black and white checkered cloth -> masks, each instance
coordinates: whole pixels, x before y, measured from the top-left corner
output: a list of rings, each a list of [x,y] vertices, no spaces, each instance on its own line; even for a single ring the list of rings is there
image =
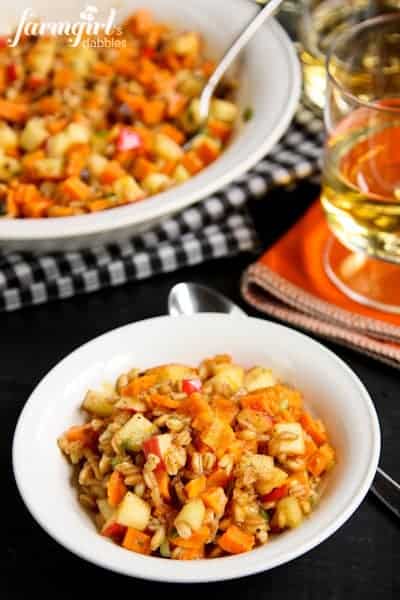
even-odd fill
[[[251,197],[261,197],[274,186],[289,185],[318,173],[322,139],[323,124],[311,111],[301,106],[288,132],[268,156],[262,160],[250,171],[218,193],[164,221],[154,229],[136,236],[128,242],[84,251],[44,255],[37,257],[25,254],[0,255],[0,310],[12,311],[26,306],[39,304],[80,294],[93,292],[105,287],[121,285],[127,282],[146,278],[159,273],[173,271],[188,265],[195,265],[217,257],[231,256],[243,251],[256,251],[258,242],[254,226],[245,203]]]

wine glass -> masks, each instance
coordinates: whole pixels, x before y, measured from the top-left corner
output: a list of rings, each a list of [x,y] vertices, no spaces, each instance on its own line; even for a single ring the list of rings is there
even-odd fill
[[[296,19],[299,43],[299,52],[302,65],[305,97],[311,106],[320,110],[324,108],[326,93],[326,56],[332,43],[338,35],[361,22],[376,16],[400,10],[400,0],[295,0],[291,0],[293,19]]]
[[[324,266],[331,281],[353,300],[385,312],[400,313],[400,12],[372,19],[349,29],[336,38],[327,59],[327,93],[324,116],[328,135],[324,155],[322,203],[332,234],[325,249]]]

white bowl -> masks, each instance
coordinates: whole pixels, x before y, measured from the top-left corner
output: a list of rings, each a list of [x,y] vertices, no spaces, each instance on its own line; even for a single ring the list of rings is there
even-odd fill
[[[377,467],[380,449],[380,433],[376,412],[367,391],[353,372],[337,357],[317,342],[288,328],[262,320],[213,314],[203,314],[189,317],[161,317],[132,324],[112,331],[84,345],[59,363],[41,382],[28,401],[20,417],[14,438],[13,459],[15,476],[21,495],[35,519],[54,539],[79,556],[102,567],[135,577],[168,582],[204,582],[230,579],[268,570],[303,554],[330,536],[351,516],[363,499],[371,484]],[[228,352],[243,366],[268,365],[284,380],[291,383],[304,392],[306,405],[325,421],[339,461],[327,478],[321,501],[313,512],[298,529],[286,532],[266,545],[248,553],[232,557],[186,562],[144,556],[124,550],[98,534],[88,516],[79,506],[75,492],[70,483],[70,467],[57,446],[56,439],[66,428],[83,420],[79,408],[86,389],[113,379],[129,367],[146,367],[172,361],[196,363],[206,356]]]
[[[286,130],[294,114],[300,96],[301,78],[298,61],[293,45],[281,27],[271,20],[256,35],[244,51],[240,77],[240,90],[238,102],[242,111],[250,105],[254,110],[254,117],[239,129],[231,145],[219,160],[183,185],[139,203],[95,214],[55,219],[22,220],[0,219],[0,248],[9,251],[27,250],[37,253],[81,248],[126,239],[134,233],[147,228],[162,217],[180,210],[220,189],[248,170],[270,150]],[[110,0],[96,0],[95,4],[101,14],[105,14],[109,6],[118,5],[118,16],[121,20],[141,5],[150,8],[160,18],[187,29],[192,29],[203,33],[213,56],[220,57],[257,9],[256,3],[248,0],[185,0],[122,0],[117,3]],[[64,3],[36,0],[30,4],[43,21],[76,21],[85,3],[80,0],[70,0]],[[0,16],[0,31],[8,32],[15,26],[26,7],[26,0],[14,0],[3,4]]]

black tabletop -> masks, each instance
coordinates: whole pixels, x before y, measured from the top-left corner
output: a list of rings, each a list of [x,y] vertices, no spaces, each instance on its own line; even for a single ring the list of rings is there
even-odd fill
[[[244,599],[292,598],[298,600],[334,600],[351,597],[355,599],[388,600],[400,597],[400,523],[369,494],[354,516],[332,537],[314,550],[290,563],[265,573],[229,582],[190,586],[158,584],[132,579],[111,573],[84,562],[58,545],[37,525],[24,506],[18,494],[12,474],[11,459],[12,435],[19,415],[32,389],[52,366],[84,342],[111,329],[131,322],[165,313],[167,293],[172,285],[183,280],[193,280],[213,286],[244,306],[239,295],[239,278],[244,268],[254,260],[254,256],[244,255],[231,259],[223,259],[175,273],[69,300],[0,315],[0,414],[1,506],[4,522],[0,530],[1,562],[0,599],[25,599],[34,594],[41,598],[119,598],[164,595],[180,600],[190,595],[211,599],[237,594]],[[400,481],[400,405],[398,372],[343,348],[324,342],[352,367],[366,385],[376,403],[383,434],[382,466]],[[318,191],[311,186],[306,185],[291,192],[276,191],[250,206],[265,248],[296,220]]]

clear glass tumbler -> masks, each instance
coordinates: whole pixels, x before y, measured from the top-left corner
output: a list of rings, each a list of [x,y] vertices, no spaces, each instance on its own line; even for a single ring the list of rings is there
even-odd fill
[[[291,0],[292,14],[297,14],[299,48],[303,71],[305,96],[312,106],[323,110],[326,94],[326,71],[325,66],[328,50],[338,35],[361,22],[376,16],[400,10],[400,0]]]
[[[322,203],[333,235],[327,246],[324,259],[326,271],[333,282],[351,298],[384,311],[400,313],[400,12],[370,20],[347,30],[336,39],[328,56],[327,67],[327,90],[325,110],[325,123],[328,136],[325,148],[323,174]]]

